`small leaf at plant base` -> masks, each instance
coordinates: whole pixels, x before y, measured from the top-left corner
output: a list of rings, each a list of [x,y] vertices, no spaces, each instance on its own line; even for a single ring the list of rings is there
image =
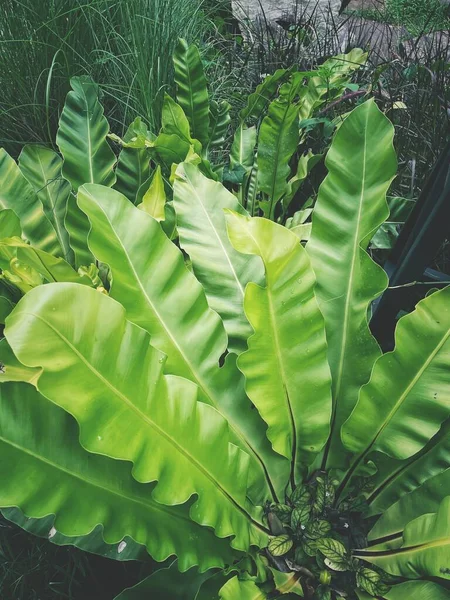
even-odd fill
[[[275,537],[269,543],[268,548],[269,552],[275,557],[282,556],[289,552],[293,545],[293,542],[287,534],[286,534]]]
[[[331,595],[331,589],[328,587],[324,585],[319,585],[315,593],[315,598],[317,598],[317,600],[331,600],[332,596]]]
[[[295,572],[288,573],[284,573],[271,568],[270,570],[273,576],[274,584],[279,596],[280,595],[285,596],[287,593],[290,596],[299,596],[304,597],[304,591],[300,581],[300,574]],[[272,597],[273,593],[268,596]]]
[[[309,561],[309,556],[304,550],[302,547],[298,547],[295,549],[294,560],[295,564],[301,566],[305,564]]]
[[[295,490],[292,495],[290,499],[294,503],[296,507],[300,507],[304,506],[309,505],[310,499],[311,499],[311,495],[307,487],[300,485]]]
[[[327,567],[334,571],[343,572],[344,572],[349,570],[349,566],[347,562],[338,562],[340,563],[331,560],[331,559],[326,558],[324,562]]]
[[[317,545],[317,541],[308,539],[306,539],[302,541],[302,548],[305,553],[309,556],[314,557],[316,556],[318,550]]]
[[[373,596],[383,595],[388,592],[389,586],[385,585],[381,580],[380,574],[370,569],[366,568],[361,568],[356,574],[356,582],[358,587],[364,590]]]
[[[318,478],[318,482],[316,490],[316,495],[312,507],[313,512],[317,514],[322,513],[325,507],[326,501],[326,485],[323,479]]]
[[[291,520],[291,516],[292,510],[288,505],[282,504],[274,504],[276,505],[272,505],[271,510],[280,520],[287,523]]]
[[[165,210],[166,196],[164,186],[164,181],[161,172],[161,167],[159,164],[148,189],[143,196],[142,203],[138,205],[138,208],[146,212],[158,221],[164,221],[165,217]]]
[[[305,534],[308,538],[313,539],[319,539],[323,537],[330,532],[331,528],[330,523],[324,520],[317,520],[309,523],[306,527]]]
[[[300,529],[304,529],[310,518],[310,507],[306,505],[306,506],[297,507],[292,511],[291,518],[291,527],[295,530]]]
[[[323,538],[316,542],[318,550],[326,557],[325,562],[326,565],[333,570],[338,571],[345,571],[349,569],[349,561],[346,548],[341,542],[331,538]]]

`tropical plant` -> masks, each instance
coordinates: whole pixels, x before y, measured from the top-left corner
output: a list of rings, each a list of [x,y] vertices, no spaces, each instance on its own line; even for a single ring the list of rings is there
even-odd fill
[[[450,287],[430,295],[398,323],[395,350],[383,356],[368,327],[369,304],[387,288],[387,275],[366,253],[370,239],[389,216],[386,194],[396,170],[392,125],[371,99],[351,112],[338,128],[325,162],[328,173],[317,196],[308,244],[304,248],[295,232],[267,218],[251,216],[236,196],[215,179],[203,149],[212,138],[203,121],[183,106],[198,137],[194,139],[178,116],[174,122],[188,142],[187,159],[172,167],[173,198],[170,211],[176,218],[176,234],[170,219],[162,165],[141,193],[149,168],[147,152],[162,152],[141,121],[132,124],[117,164],[107,141],[108,128],[92,81],[76,79],[62,115],[57,140],[62,156],[42,148],[24,150],[18,165],[4,152],[0,155],[2,306],[6,334],[0,345],[0,447],[0,504],[6,516],[35,533],[47,529],[49,539],[116,558],[139,559],[145,552],[160,562],[175,556],[177,561],[119,596],[120,600],[149,596],[262,600],[279,596],[337,600],[341,598],[448,598],[448,474]],[[199,97],[181,77],[178,84],[196,103]],[[270,205],[283,198],[277,190],[265,193]]]
[[[338,122],[317,117],[319,110],[328,103],[339,100],[347,89],[356,90],[358,86],[351,83],[351,74],[364,64],[368,54],[359,49],[330,58],[316,70],[299,72],[295,69],[279,69],[272,75],[267,76],[249,97],[239,114],[238,122],[231,137],[228,132],[231,119],[229,102],[217,102],[209,97],[208,86],[199,50],[181,39],[174,54],[175,78],[177,90],[176,101],[166,94],[162,111],[162,127],[157,137],[140,128],[140,120],[133,125],[123,140],[115,135],[111,136],[124,150],[135,153],[147,151],[151,157],[163,170],[156,176],[163,181],[171,202],[175,169],[172,165],[185,161],[195,164],[210,179],[223,182],[239,199],[240,204],[253,216],[263,215],[283,223],[309,198],[300,196],[301,188],[313,167],[319,163]],[[311,152],[311,131],[319,126],[326,126],[325,140],[321,140],[320,151]],[[139,197],[145,192],[143,187]]]

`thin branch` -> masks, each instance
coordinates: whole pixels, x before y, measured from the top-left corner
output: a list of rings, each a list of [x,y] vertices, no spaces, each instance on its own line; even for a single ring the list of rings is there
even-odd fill
[[[367,92],[367,90],[357,90],[359,91],[350,92],[346,94],[337,100],[333,102],[327,106],[318,113],[318,117],[324,114],[342,102],[365,95]]]

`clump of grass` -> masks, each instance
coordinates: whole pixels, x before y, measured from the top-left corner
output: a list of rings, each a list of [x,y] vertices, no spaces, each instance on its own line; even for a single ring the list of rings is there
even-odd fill
[[[200,42],[209,37],[212,27],[208,7],[200,0],[2,0],[0,8],[0,60],[2,67],[0,74],[1,97],[0,102],[0,143],[15,154],[27,142],[53,143],[59,117],[69,85],[70,76],[88,73],[100,84],[108,117],[117,133],[122,133],[127,124],[137,115],[141,115],[155,131],[159,125],[161,105],[164,91],[173,91],[172,54],[178,38],[182,36],[189,41]]]
[[[441,30],[448,30],[450,26],[450,19],[448,7],[439,0],[386,0],[384,7],[377,9],[365,9],[357,11],[360,16],[382,22],[403,27],[413,36],[417,36]]]

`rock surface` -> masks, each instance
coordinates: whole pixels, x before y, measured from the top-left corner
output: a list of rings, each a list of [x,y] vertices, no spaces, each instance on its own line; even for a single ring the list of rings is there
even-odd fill
[[[280,41],[286,36],[286,25],[292,23],[307,22],[309,17],[314,14],[312,29],[316,38],[304,50],[305,56],[311,57],[323,55],[324,39],[326,48],[325,54],[331,55],[347,51],[351,48],[358,47],[370,50],[370,61],[375,64],[401,57],[419,60],[426,56],[444,57],[450,58],[450,37],[447,31],[436,32],[413,40],[406,28],[359,17],[350,11],[363,9],[382,10],[386,0],[310,0],[232,0],[233,10],[241,25],[241,31],[249,41],[254,39],[254,35],[268,47],[270,46],[270,36],[267,32],[268,25]],[[346,14],[340,14],[343,7]]]
[[[239,0],[232,0],[232,9],[237,18],[242,21],[247,19],[254,22],[263,17],[269,22],[275,22],[281,19],[289,19],[298,20],[298,16],[311,14],[312,12],[338,14],[340,10],[342,0]]]
[[[385,0],[351,0],[348,2],[344,2],[343,7],[348,10],[359,10],[357,11],[364,10],[383,10],[385,6]]]

